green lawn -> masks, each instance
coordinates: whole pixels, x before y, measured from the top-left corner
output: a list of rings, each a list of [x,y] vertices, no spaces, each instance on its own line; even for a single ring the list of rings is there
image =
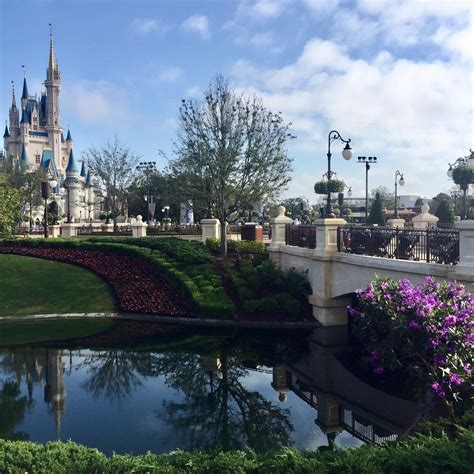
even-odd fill
[[[28,257],[12,255],[0,255],[0,316],[45,314],[52,313],[105,312],[116,310],[112,291],[108,284],[89,271],[69,264]]]

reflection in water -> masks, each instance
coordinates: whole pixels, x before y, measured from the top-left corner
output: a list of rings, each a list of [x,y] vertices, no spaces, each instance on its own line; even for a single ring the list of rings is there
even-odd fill
[[[185,395],[185,399],[179,402],[170,401],[164,403],[164,412],[159,415],[181,432],[186,434],[190,449],[206,449],[211,448],[227,450],[248,446],[257,451],[266,451],[291,445],[290,435],[294,429],[289,419],[289,410],[278,408],[256,391],[247,390],[240,382],[247,372],[235,357],[231,357],[224,351],[218,356],[196,356],[193,364],[184,364],[174,354],[162,359],[167,381],[173,388],[181,390]]]
[[[187,351],[165,352],[124,350],[70,351],[69,372],[65,374],[64,351],[53,349],[21,349],[0,353],[0,438],[26,438],[33,431],[26,421],[43,407],[42,398],[54,419],[56,440],[60,438],[63,419],[67,415],[69,432],[64,435],[77,440],[74,429],[79,429],[85,410],[93,410],[97,402],[112,420],[123,416],[122,425],[138,437],[141,420],[156,426],[155,436],[171,439],[171,448],[196,449],[223,449],[250,448],[260,452],[293,445],[298,437],[305,442],[295,444],[300,447],[308,447],[308,435],[318,439],[310,443],[315,448],[325,443],[330,450],[341,436],[348,440],[348,434],[366,442],[382,443],[404,436],[420,417],[418,404],[388,395],[367,385],[344,368],[333,355],[310,338],[308,344],[310,352],[289,361],[280,345],[274,355],[259,356],[257,352],[233,348],[224,340],[216,352],[207,353]],[[268,375],[259,370],[272,374],[271,387],[275,390],[282,405],[275,405],[269,391]],[[274,364],[272,369],[261,368],[259,362],[264,356]],[[79,401],[84,404],[81,413],[74,415],[75,405]],[[120,411],[109,403],[103,408],[103,400],[120,403]],[[107,417],[100,431],[107,438],[108,421]],[[44,388],[44,398],[34,393],[37,385]],[[136,442],[138,453],[142,447],[130,432],[130,443]],[[87,430],[83,442],[87,442],[95,428]],[[37,421],[34,430],[41,431],[43,422]],[[308,418],[314,420],[313,429],[308,431]],[[67,385],[69,389],[68,410],[66,414]],[[304,415],[298,420],[296,406]],[[148,403],[141,406],[145,391]],[[327,437],[322,441],[319,427]],[[306,435],[299,434],[303,424]]]

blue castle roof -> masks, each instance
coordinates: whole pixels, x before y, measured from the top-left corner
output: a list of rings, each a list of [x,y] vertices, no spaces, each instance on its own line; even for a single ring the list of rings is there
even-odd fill
[[[5,124],[5,129],[3,137],[6,138],[10,137],[10,135],[7,124]]]
[[[24,99],[28,99],[28,91],[26,77],[24,77],[23,88],[22,97],[20,98]]]
[[[69,129],[68,128],[67,138],[66,136],[66,141],[72,141],[72,139],[71,134]]]
[[[80,176],[86,178],[88,174],[87,166],[85,161],[82,161],[81,171],[80,172]]]
[[[41,166],[44,170],[48,170],[51,163],[53,159],[53,151],[50,149],[44,149],[42,155]]]
[[[73,150],[70,151],[70,152],[68,164],[66,169],[66,173],[68,174],[73,173],[78,173],[79,171],[78,167],[73,154]]]

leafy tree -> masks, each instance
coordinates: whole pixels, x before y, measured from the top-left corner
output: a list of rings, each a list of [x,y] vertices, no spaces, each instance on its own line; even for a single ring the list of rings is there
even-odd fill
[[[375,199],[372,205],[370,213],[368,219],[368,223],[373,224],[385,225],[385,218],[383,212],[383,201],[378,191],[375,196]]]
[[[136,172],[136,164],[139,157],[132,153],[130,149],[121,144],[116,136],[113,142],[108,142],[100,148],[90,147],[87,153],[87,159],[92,170],[99,179],[107,197],[108,211],[112,213],[114,220],[114,227],[117,227],[117,217],[126,213],[130,194],[129,190],[134,180]]]
[[[371,191],[371,195],[375,201],[376,195],[378,192],[380,196],[380,197],[386,208],[390,209],[395,208],[394,192],[390,191],[388,187],[384,186],[379,186]]]
[[[435,215],[436,215],[436,211],[440,203],[444,200],[452,204],[453,204],[452,197],[445,193],[440,193],[431,199],[430,204],[430,212]]]
[[[415,204],[414,205],[415,207],[419,207],[423,205],[424,204],[424,200],[422,198],[418,197],[416,200]]]
[[[21,213],[20,209],[21,199],[21,195],[19,191],[11,186],[7,178],[4,174],[0,174],[0,236],[11,235],[15,226],[15,224],[21,220]]]
[[[451,201],[446,199],[442,199],[436,209],[435,214],[439,219],[439,223],[446,224],[453,224],[455,220],[455,215],[453,205]]]
[[[176,178],[176,190],[181,200],[191,200],[196,211],[217,215],[222,223],[234,212],[266,200],[274,199],[290,180],[291,161],[287,154],[286,145],[293,136],[290,132],[290,124],[285,124],[280,114],[267,111],[258,97],[245,97],[230,89],[228,84],[222,76],[217,75],[211,82],[203,101],[183,100],[179,113],[179,127],[175,150],[176,158],[169,163],[170,175]],[[221,225],[221,253],[226,256],[227,248],[225,227]]]

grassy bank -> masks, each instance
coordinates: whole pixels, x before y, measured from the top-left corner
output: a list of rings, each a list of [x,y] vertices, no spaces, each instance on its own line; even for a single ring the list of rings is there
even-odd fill
[[[89,271],[72,265],[34,258],[12,255],[0,255],[0,316],[45,314],[54,313],[102,312],[115,311],[115,306],[111,288],[101,279]]]

